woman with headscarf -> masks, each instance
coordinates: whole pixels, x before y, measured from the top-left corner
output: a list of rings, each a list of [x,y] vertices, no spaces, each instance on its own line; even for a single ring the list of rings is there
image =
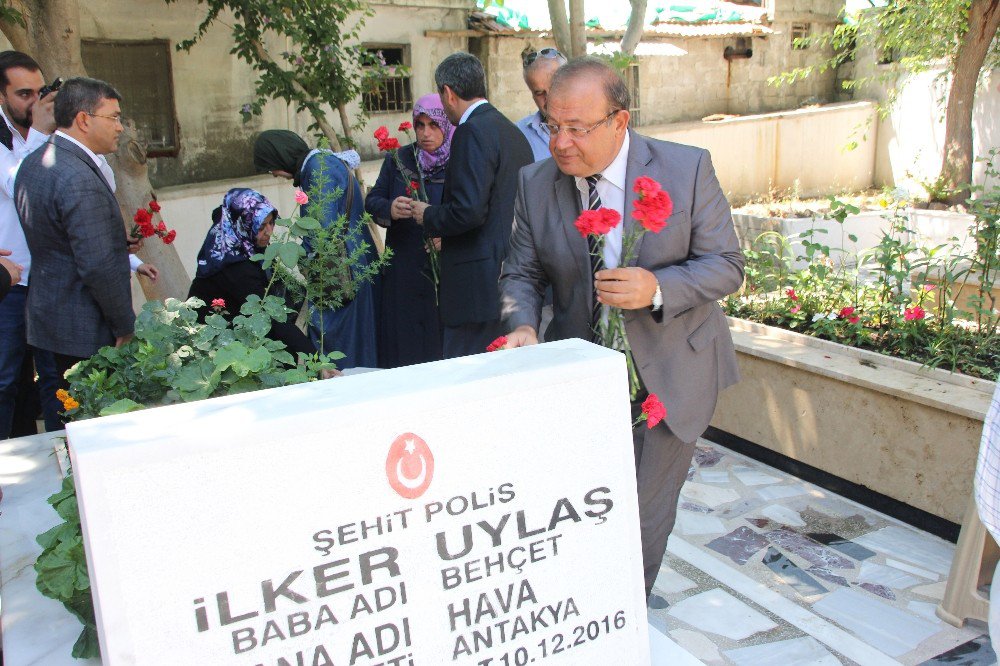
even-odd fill
[[[212,301],[223,298],[227,313],[238,313],[250,294],[264,297],[270,278],[260,262],[250,259],[254,254],[261,253],[270,242],[277,211],[267,198],[252,189],[234,188],[225,195],[221,206],[212,211],[213,223],[198,254],[196,273],[187,297],[197,297],[207,304],[198,312],[202,322],[210,310]],[[284,323],[273,321],[268,337],[283,342],[291,353],[315,353],[315,348],[305,334],[294,325],[294,313]]]
[[[328,150],[310,149],[302,138],[289,130],[266,130],[259,135],[254,144],[254,163],[258,172],[270,172],[274,176],[292,179],[293,183],[312,196],[322,171],[323,194],[331,194],[340,189],[341,195],[326,206],[318,219],[325,229],[342,215],[346,215],[351,228],[358,231],[345,239],[348,256],[363,242],[369,246],[361,263],[365,265],[377,259],[377,251],[368,227],[362,220],[364,204],[360,187],[350,170],[360,165],[360,159],[355,151],[336,153]],[[309,328],[310,337],[317,348],[322,338],[325,352],[340,351],[346,356],[337,364],[342,368],[365,367],[378,367],[376,318],[379,284],[375,282],[357,284],[353,300],[336,309],[320,310],[312,306]],[[306,215],[306,205],[302,205],[302,214]]]
[[[413,127],[417,140],[398,149],[397,153],[401,166],[390,155],[386,156],[375,184],[365,200],[365,209],[379,225],[387,228],[386,244],[393,252],[392,264],[384,271],[380,323],[381,334],[379,356],[382,367],[388,368],[442,359],[442,341],[437,301],[426,243],[439,242],[425,237],[422,227],[410,217],[411,183],[422,184],[431,205],[440,204],[444,185],[444,172],[449,156],[454,127],[445,114],[439,95],[430,93],[417,100],[413,110]]]

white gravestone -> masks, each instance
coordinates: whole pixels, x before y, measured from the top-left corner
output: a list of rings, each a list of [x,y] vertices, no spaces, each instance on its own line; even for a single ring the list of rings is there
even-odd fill
[[[625,366],[621,354],[574,340],[72,423],[68,427],[104,664],[320,665],[545,664],[649,664],[649,653]]]

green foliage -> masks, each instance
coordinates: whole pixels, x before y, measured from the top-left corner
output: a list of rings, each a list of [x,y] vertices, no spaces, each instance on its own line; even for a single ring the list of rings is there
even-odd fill
[[[761,235],[745,253],[747,261],[743,294],[726,298],[727,314],[943,368],[993,380],[1000,374],[1000,314],[990,292],[999,275],[1000,188],[975,188],[979,196],[969,204],[976,218],[969,235],[975,240],[975,249],[966,253],[954,242],[934,247],[919,245],[912,240],[906,201],[883,197],[888,225],[878,244],[850,259],[820,236],[825,230],[814,228],[788,238],[772,231]],[[955,293],[975,274],[980,284],[965,304],[967,313],[956,308]],[[832,198],[831,212],[826,216],[842,225],[847,216],[859,211]],[[995,152],[987,160],[987,174],[996,179]],[[843,238],[857,239],[840,228]]]
[[[367,257],[372,248],[364,238],[364,231],[370,219],[367,213],[353,225],[346,215],[333,215],[334,207],[343,197],[342,189],[329,187],[330,179],[321,163],[308,190],[309,201],[306,205],[306,216],[277,220],[276,228],[288,229],[273,238],[263,257],[265,268],[283,267],[274,271],[273,283],[282,282],[290,292],[303,294],[313,310],[328,310],[337,309],[349,303],[363,284],[372,282],[385,268],[393,256],[389,247],[374,261],[366,262]],[[324,349],[325,331],[321,330],[319,348]]]
[[[257,74],[254,96],[240,110],[245,121],[260,114],[267,102],[273,99],[282,99],[299,111],[308,111],[316,121],[309,129],[325,129],[325,105],[334,108],[349,102],[374,85],[387,71],[385,65],[361,46],[359,35],[365,20],[374,13],[365,0],[197,0],[209,9],[192,38],[178,44],[177,49],[189,51],[222,16],[232,15],[233,19],[230,27],[234,45],[232,52],[250,65]],[[275,54],[268,51],[266,44],[288,44],[289,50]],[[344,127],[344,142],[351,144],[350,127]]]
[[[894,67],[871,76],[843,82],[846,89],[851,89],[876,80],[885,81],[901,72],[917,73],[929,70],[943,61],[952,69],[960,41],[969,28],[968,19],[971,0],[892,0],[884,7],[868,9],[857,14],[852,21],[843,22],[829,32],[820,33],[796,40],[796,47],[832,47],[835,55],[816,64],[793,69],[768,80],[773,85],[791,84],[812,74],[824,72],[856,58],[859,48],[873,48],[880,54],[893,57]],[[983,68],[988,70],[1000,65],[1000,43],[994,41]]]

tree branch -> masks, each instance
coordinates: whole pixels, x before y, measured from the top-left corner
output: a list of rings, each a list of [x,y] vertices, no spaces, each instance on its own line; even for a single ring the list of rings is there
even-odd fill
[[[572,57],[572,45],[570,39],[569,24],[564,0],[548,0],[549,11],[553,37],[559,50],[568,57]]]
[[[631,13],[628,22],[627,28],[622,40],[620,49],[622,54],[632,56],[643,35],[644,21],[646,12],[647,0],[630,0],[631,8]]]

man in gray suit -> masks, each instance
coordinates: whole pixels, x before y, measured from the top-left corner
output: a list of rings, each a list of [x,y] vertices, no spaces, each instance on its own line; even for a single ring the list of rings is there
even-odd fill
[[[647,390],[658,395],[668,410],[666,421],[649,430],[643,425],[633,431],[647,597],[656,577],[676,515],[677,498],[685,480],[696,441],[710,423],[720,389],[738,381],[738,367],[726,320],[716,301],[741,287],[744,262],[727,203],[706,150],[647,138],[629,130],[629,93],[619,75],[598,59],[580,57],[556,71],[549,91],[546,109],[553,159],[536,163],[520,171],[513,232],[501,276],[502,315],[508,329],[508,348],[536,343],[543,292],[549,283],[554,288],[554,316],[545,338],[552,340],[574,337],[591,339],[595,296],[601,305],[625,309],[625,327],[644,388],[633,408],[634,413]],[[636,257],[628,266],[620,266],[622,232],[633,228],[634,180],[641,175],[656,179],[671,196],[675,208],[662,232],[644,235]],[[623,223],[609,235],[604,254],[605,269],[593,272],[586,241],[574,227],[574,221],[596,199],[622,214]]]
[[[132,337],[135,318],[131,301],[128,240],[120,210],[110,185],[102,173],[100,155],[115,152],[122,129],[120,95],[111,85],[94,79],[76,78],[65,81],[56,99],[54,111],[57,129],[49,142],[23,160],[14,185],[16,207],[32,257],[32,280],[27,302],[27,338],[30,345],[54,352],[59,376],[76,362],[92,355],[102,346],[123,344]]]

